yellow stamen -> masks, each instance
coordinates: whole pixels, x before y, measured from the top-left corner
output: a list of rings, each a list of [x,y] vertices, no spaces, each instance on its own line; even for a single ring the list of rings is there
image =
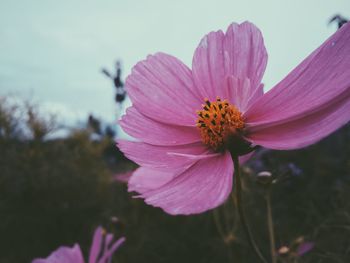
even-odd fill
[[[245,125],[243,120],[242,113],[235,106],[231,104],[226,100],[221,101],[221,100],[218,96],[215,102],[211,102],[207,99],[205,99],[205,104],[202,105],[203,109],[197,111],[198,117],[196,124],[200,131],[203,143],[209,146],[215,150],[220,150],[223,148],[225,141],[230,135],[238,132],[242,130]]]

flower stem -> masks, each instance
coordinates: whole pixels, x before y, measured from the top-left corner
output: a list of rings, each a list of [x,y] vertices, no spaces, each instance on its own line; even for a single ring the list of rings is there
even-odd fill
[[[238,156],[232,155],[233,163],[234,161],[235,181],[235,185],[236,187],[235,192],[237,204],[238,211],[241,222],[248,238],[249,242],[258,258],[259,258],[261,262],[266,263],[268,262],[264,257],[261,252],[256,243],[254,239],[251,231],[248,224],[244,213],[242,197],[242,186],[240,174],[240,168]]]
[[[272,263],[276,263],[277,262],[275,246],[275,236],[274,231],[272,214],[271,203],[271,194],[270,189],[268,189],[266,194],[267,212],[267,218],[269,235],[270,243],[271,255]]]

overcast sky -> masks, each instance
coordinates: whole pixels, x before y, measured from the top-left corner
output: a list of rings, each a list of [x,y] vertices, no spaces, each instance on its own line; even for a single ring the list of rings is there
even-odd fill
[[[350,17],[350,0],[277,0],[273,1],[261,0],[215,0],[207,1],[175,0],[171,1],[161,0],[138,1],[134,0],[111,0],[87,1],[63,0],[59,1],[43,0],[16,1],[12,0],[0,0],[0,95],[12,94],[26,98],[30,97],[45,107],[58,111],[65,118],[82,118],[90,112],[109,121],[115,120],[114,90],[110,81],[99,72],[103,65],[113,70],[115,60],[119,58],[123,60],[124,77],[129,74],[131,67],[149,54],[161,51],[174,55],[191,66],[192,55],[200,39],[209,31],[221,29],[225,30],[231,22],[241,22],[248,20],[256,24],[263,33],[269,56],[267,71],[263,80],[267,89],[271,88],[306,56],[336,30],[336,26],[327,24],[330,17],[339,12],[346,17]]]

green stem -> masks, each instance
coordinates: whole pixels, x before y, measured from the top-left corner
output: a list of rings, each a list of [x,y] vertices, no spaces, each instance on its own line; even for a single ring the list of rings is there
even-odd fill
[[[257,245],[253,237],[253,236],[246,219],[243,207],[242,194],[242,184],[240,174],[240,168],[238,156],[233,155],[232,158],[234,163],[235,179],[235,185],[236,187],[235,191],[237,204],[238,211],[241,222],[248,238],[249,242],[258,258],[259,258],[261,262],[265,263],[269,262],[265,259]]]
[[[267,211],[267,218],[269,235],[270,243],[271,255],[272,263],[276,263],[277,262],[275,246],[275,236],[274,231],[272,214],[271,203],[271,196],[270,189],[266,190],[268,191],[266,195]]]
[[[223,240],[224,242],[225,240],[225,231],[224,231],[219,219],[219,214],[217,213],[219,213],[217,209],[216,208],[213,212],[214,217],[214,221],[218,231],[220,235]]]

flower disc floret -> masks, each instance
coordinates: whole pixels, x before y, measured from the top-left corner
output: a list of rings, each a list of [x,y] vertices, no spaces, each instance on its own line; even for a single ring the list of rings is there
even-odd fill
[[[196,124],[200,131],[201,136],[203,143],[207,145],[216,151],[224,150],[225,146],[225,141],[231,136],[229,135],[240,133],[243,129],[245,125],[243,119],[242,114],[237,108],[237,107],[231,104],[226,100],[221,100],[218,96],[215,102],[211,102],[207,99],[205,99],[205,104],[201,105],[203,109],[197,111],[198,117]]]

